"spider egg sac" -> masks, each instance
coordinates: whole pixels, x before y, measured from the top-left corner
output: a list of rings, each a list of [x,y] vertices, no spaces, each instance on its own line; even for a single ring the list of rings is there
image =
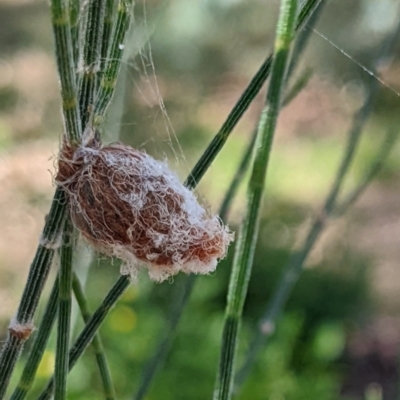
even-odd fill
[[[176,175],[170,170],[165,162],[161,162],[144,153],[122,144],[113,144],[101,148],[91,147],[80,147],[75,152],[65,145],[59,160],[59,168],[56,180],[57,184],[64,188],[69,198],[71,214],[74,223],[84,238],[103,254],[120,258],[123,262],[120,273],[128,274],[135,280],[139,266],[147,267],[150,278],[156,281],[162,281],[181,271],[187,273],[207,274],[215,270],[218,260],[225,256],[229,244],[233,239],[233,235],[217,216],[210,216],[198,202],[193,192],[182,185]]]

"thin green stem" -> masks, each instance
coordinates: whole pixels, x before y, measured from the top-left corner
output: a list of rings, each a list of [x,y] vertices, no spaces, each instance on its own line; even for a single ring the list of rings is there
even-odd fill
[[[69,0],[70,27],[71,35],[72,46],[74,58],[74,64],[75,70],[77,67],[78,60],[79,54],[79,20],[80,4],[80,0]]]
[[[96,96],[94,110],[94,125],[97,126],[101,124],[112,99],[114,94],[120,68],[128,31],[131,23],[133,12],[132,0],[119,0],[113,29],[111,37],[111,44],[107,55],[103,73],[102,75],[98,92]]]
[[[67,217],[64,229],[60,260],[58,310],[58,325],[56,351],[55,366],[55,391],[54,400],[65,400],[67,397],[67,377],[69,369],[68,364],[68,352],[71,324],[71,304],[72,278],[73,274],[72,269],[73,243],[72,233],[73,235],[72,221]]]
[[[373,162],[370,172],[360,184],[344,201],[341,206],[337,204],[338,198],[346,177],[353,161],[358,147],[363,129],[371,112],[373,103],[379,88],[379,82],[374,79],[371,83],[370,88],[363,105],[353,118],[353,122],[348,134],[348,139],[335,178],[324,203],[320,214],[316,217],[307,234],[302,246],[292,254],[286,266],[281,279],[263,315],[260,319],[252,342],[246,355],[245,360],[236,377],[235,384],[237,390],[247,378],[256,359],[266,345],[275,328],[275,324],[282,312],[290,294],[302,271],[304,263],[313,247],[326,226],[327,221],[337,213],[342,214],[361,194],[382,165],[383,160]],[[394,34],[385,39],[380,48],[380,52],[375,64],[378,65],[380,60],[388,54],[393,46],[394,40],[400,32],[400,23]],[[383,143],[381,151],[378,153],[378,157],[385,158],[393,145],[394,137],[389,136],[387,143]]]
[[[247,202],[245,214],[243,218],[235,251],[235,255],[230,279],[221,348],[219,369],[214,394],[214,400],[226,400],[232,398],[235,356],[242,313],[253,263],[255,247],[258,235],[260,208],[263,195],[268,164],[277,120],[281,104],[281,95],[285,82],[285,78],[291,45],[294,37],[297,6],[297,0],[282,0],[277,27],[274,54],[271,69],[271,78],[266,100],[266,105],[261,115],[254,151],[252,170],[247,190]]]
[[[34,339],[30,352],[21,377],[17,386],[10,400],[24,400],[32,386],[34,379],[48,341],[55,319],[57,312],[59,291],[58,276],[57,276],[52,289],[42,320],[36,333]]]
[[[272,53],[266,59],[256,73],[228,116],[226,120],[201,157],[186,180],[185,185],[190,188],[195,188],[226,142],[231,133],[240,119],[244,114],[252,102],[259,92],[269,76],[272,58]],[[296,32],[303,27],[316,8],[320,4],[322,0],[307,0],[303,4],[298,16],[296,24]]]
[[[58,188],[55,193],[50,210],[35,257],[31,265],[27,280],[15,318],[10,322],[7,338],[3,346],[0,356],[0,399],[3,399],[13,370],[22,350],[24,343],[28,339],[33,328],[33,320],[44,285],[47,279],[54,252],[58,242],[64,219],[66,205],[66,201],[64,192]]]
[[[116,398],[115,390],[112,382],[111,375],[102,343],[101,338],[98,332],[94,337],[92,343],[95,352],[96,358],[97,363],[102,381],[106,400],[115,400]],[[91,315],[89,311],[85,294],[78,277],[74,272],[72,285],[74,294],[79,306],[81,314],[83,319],[86,324],[90,321]]]
[[[103,36],[103,31],[105,15],[106,0],[90,0],[88,4],[87,21],[85,31],[85,37],[83,46],[82,59],[80,62],[80,67],[83,71],[82,79],[79,94],[79,104],[82,121],[82,126],[84,130],[90,117],[90,110],[94,105],[94,97],[97,90],[100,67]]]
[[[106,4],[104,20],[103,34],[101,48],[101,65],[100,69],[102,73],[105,69],[105,66],[109,49],[110,41],[115,14],[114,9],[115,0],[106,0]]]
[[[77,145],[80,143],[81,135],[81,122],[77,94],[76,78],[74,64],[74,52],[72,44],[70,18],[69,9],[67,0],[52,0],[51,5],[53,32],[55,39],[55,45],[57,64],[61,87],[62,106],[64,121],[65,135],[72,144]]]
[[[287,75],[286,79],[288,80],[292,77],[295,70],[297,68],[300,57],[303,53],[309,41],[313,28],[316,24],[323,10],[326,0],[322,0],[312,13],[307,22],[307,27],[300,29],[296,37],[291,56],[291,60],[288,68]]]
[[[102,303],[92,316],[76,340],[69,352],[69,370],[71,370],[92,340],[110,310],[119,299],[128,287],[130,283],[128,276],[121,276],[104,299]],[[54,384],[54,380],[52,377],[43,393],[39,396],[38,400],[43,400],[50,399],[52,394]]]

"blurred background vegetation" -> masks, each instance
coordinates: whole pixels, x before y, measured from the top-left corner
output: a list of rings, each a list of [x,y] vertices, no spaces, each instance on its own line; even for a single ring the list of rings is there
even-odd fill
[[[261,355],[239,399],[397,399],[400,395],[398,356],[400,341],[400,201],[400,145],[396,146],[380,176],[346,217],[332,223],[312,253],[268,348]],[[134,24],[119,90],[103,132],[108,141],[120,139],[159,158],[166,158],[183,179],[220,126],[272,46],[279,1],[246,0],[141,0],[136,3]],[[15,311],[51,198],[54,166],[61,131],[60,106],[48,5],[44,0],[0,0],[0,283],[0,340],[5,337],[8,321]],[[313,74],[307,87],[281,114],[268,177],[267,195],[254,269],[245,310],[240,357],[244,353],[256,323],[294,246],[300,239],[331,184],[352,116],[361,104],[371,77],[356,63],[314,32],[298,68],[299,74],[309,67]],[[171,352],[148,394],[148,399],[201,400],[211,397],[218,358],[229,266],[229,256],[212,276],[200,277],[178,330]],[[180,275],[168,283],[154,284],[144,275],[132,286],[107,319],[101,331],[120,399],[132,398],[145,364],[163,331],[170,304],[172,286],[182,283]],[[395,29],[400,13],[398,0],[329,0],[317,24],[317,30],[367,68],[374,63],[381,40]],[[382,85],[347,185],[353,185],[368,166],[387,127],[398,123],[400,80],[400,60],[395,58],[382,61],[378,73],[391,90]],[[265,93],[252,105],[198,189],[199,196],[216,212],[256,122]],[[69,399],[102,399],[102,389],[91,349],[74,370],[69,381]],[[86,285],[92,310],[100,302],[118,275],[118,262],[94,261]],[[37,391],[52,373],[53,352],[47,351],[38,373]],[[244,195],[243,187],[229,217],[232,229],[240,221]]]

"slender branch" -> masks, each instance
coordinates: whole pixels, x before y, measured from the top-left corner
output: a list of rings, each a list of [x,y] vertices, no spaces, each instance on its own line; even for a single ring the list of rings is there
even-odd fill
[[[132,8],[132,0],[119,0],[118,4],[116,17],[111,37],[111,43],[104,68],[98,92],[96,96],[94,110],[94,125],[96,126],[100,125],[109,106],[114,94],[118,75],[121,66],[121,62],[123,54],[127,36],[132,18],[133,11]]]
[[[74,58],[74,67],[76,70],[79,54],[79,20],[80,4],[80,0],[69,0],[70,27],[72,46]]]
[[[59,291],[58,276],[55,281],[42,319],[30,350],[29,355],[19,382],[10,400],[24,400],[32,386],[35,376],[48,341],[55,319],[57,312]]]
[[[79,94],[79,105],[83,128],[84,130],[89,119],[90,109],[94,104],[94,98],[97,88],[100,69],[103,34],[106,0],[90,0],[88,6],[87,21],[85,31],[85,37],[83,46],[82,59],[79,64],[79,68],[83,70],[83,74]]]
[[[115,390],[112,382],[111,375],[102,343],[101,338],[99,332],[93,337],[92,345],[95,351],[96,359],[102,381],[104,389],[105,395],[106,400],[115,400],[116,398]],[[85,323],[89,322],[91,315],[89,311],[85,295],[79,279],[75,273],[74,273],[72,282],[74,294],[79,306],[82,317]]]
[[[106,0],[106,4],[104,20],[103,35],[102,39],[101,52],[101,65],[100,69],[102,73],[104,71],[110,44],[110,39],[115,15],[114,8],[115,0]]]
[[[308,19],[307,23],[307,27],[302,27],[298,33],[294,44],[291,56],[291,60],[288,68],[287,75],[286,79],[288,80],[292,77],[295,70],[297,68],[300,57],[303,53],[309,41],[313,28],[316,24],[326,4],[326,0],[322,0],[316,8],[314,8],[312,13]]]
[[[258,236],[259,218],[269,158],[272,146],[275,129],[281,103],[281,95],[285,82],[285,78],[291,45],[294,38],[295,21],[297,10],[297,0],[282,0],[277,27],[274,54],[271,69],[271,78],[266,100],[266,105],[261,115],[253,156],[253,162],[251,175],[247,190],[247,204],[236,246],[229,287],[222,340],[219,369],[214,392],[214,400],[229,400],[232,396],[235,360],[235,356],[242,313],[252,269],[255,248]]]
[[[72,44],[70,18],[68,3],[66,0],[51,0],[51,6],[53,30],[55,41],[55,45],[57,64],[61,87],[62,107],[63,111],[65,134],[71,143],[75,145],[79,144],[81,136],[81,123],[80,114],[78,106],[76,79],[74,64],[74,52]]]
[[[33,320],[37,307],[40,296],[47,278],[54,253],[54,249],[57,247],[65,213],[66,201],[64,192],[57,188],[42,235],[42,237],[30,269],[27,280],[15,318],[11,321],[7,338],[0,355],[0,399],[2,399],[7,389],[10,377],[24,345],[25,341],[28,339],[33,328]]]
[[[71,324],[71,310],[72,270],[73,241],[72,234],[73,234],[72,221],[67,217],[64,230],[60,261],[59,284],[58,326],[55,365],[55,391],[54,400],[65,400],[67,391],[68,359],[68,352]]]

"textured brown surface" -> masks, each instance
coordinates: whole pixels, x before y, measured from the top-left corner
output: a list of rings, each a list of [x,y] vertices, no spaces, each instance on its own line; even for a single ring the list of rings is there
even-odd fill
[[[210,217],[196,201],[193,193],[181,185],[173,174],[166,170],[165,164],[156,161],[146,154],[124,145],[116,144],[97,149],[78,149],[74,156],[72,150],[65,145],[60,162],[56,181],[65,188],[69,195],[73,220],[85,239],[101,251],[109,255],[115,255],[115,246],[120,246],[130,251],[139,260],[159,266],[169,266],[194,262],[208,264],[217,258],[224,257],[231,236],[217,217]],[[196,217],[192,216],[185,205],[189,202]],[[140,199],[140,205],[134,199]]]

